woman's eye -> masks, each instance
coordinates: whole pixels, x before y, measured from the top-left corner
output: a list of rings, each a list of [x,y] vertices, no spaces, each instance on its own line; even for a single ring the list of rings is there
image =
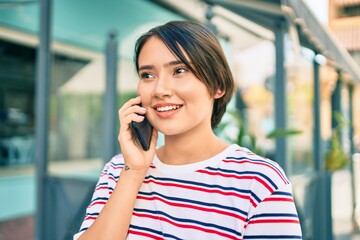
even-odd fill
[[[141,73],[140,75],[141,79],[148,79],[152,77],[153,76],[149,73]]]
[[[179,74],[187,72],[187,69],[183,68],[178,68],[176,69],[175,70],[175,74]]]

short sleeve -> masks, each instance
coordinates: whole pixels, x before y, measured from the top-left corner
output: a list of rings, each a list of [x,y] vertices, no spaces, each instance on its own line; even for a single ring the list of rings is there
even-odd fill
[[[302,239],[301,227],[297,213],[291,190],[291,184],[286,184],[272,193],[272,194],[261,201],[258,206],[254,209],[253,214],[249,216],[244,234],[244,239],[263,239],[261,240],[270,239]]]
[[[109,170],[111,161],[104,166],[104,167],[100,175],[99,179],[97,183],[90,203],[86,210],[86,214],[84,219],[81,225],[80,229],[78,233],[74,235],[74,240],[78,239],[82,234],[85,231],[91,226],[105,205],[110,196],[109,187]]]

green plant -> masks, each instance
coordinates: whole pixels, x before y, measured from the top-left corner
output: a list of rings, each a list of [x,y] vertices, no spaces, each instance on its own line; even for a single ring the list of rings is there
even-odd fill
[[[229,110],[226,114],[227,116],[225,121],[221,122],[218,127],[220,134],[225,140],[229,142],[238,144],[240,146],[246,147],[256,154],[263,155],[264,151],[257,146],[257,141],[255,135],[249,132],[248,129],[249,129],[241,114],[239,110]]]
[[[302,133],[302,131],[295,129],[275,129],[266,135],[267,138],[274,138],[287,137],[292,135],[296,135]]]
[[[348,165],[349,161],[349,157],[348,156],[344,151],[340,142],[341,130],[347,124],[345,120],[341,114],[336,112],[335,114],[334,112],[334,117],[337,122],[337,125],[334,130],[331,139],[331,146],[329,150],[326,154],[325,157],[325,169],[329,171],[335,171],[343,168]]]
[[[265,155],[265,151],[261,149],[258,145],[257,140],[255,135],[249,132],[249,128],[241,113],[237,110],[227,111],[230,117],[230,120],[222,122],[219,126],[219,129],[224,132],[226,132],[226,128],[230,126],[234,127],[237,132],[236,136],[232,135],[230,136],[225,134],[223,137],[230,142],[234,142],[240,146],[246,147],[256,154],[264,156]],[[266,135],[266,138],[273,139],[295,135],[300,134],[302,131],[295,129],[274,129]]]

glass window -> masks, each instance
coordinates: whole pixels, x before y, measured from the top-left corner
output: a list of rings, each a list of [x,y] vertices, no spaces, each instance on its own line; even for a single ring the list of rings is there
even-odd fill
[[[360,88],[359,86],[355,86],[354,88],[353,97],[353,119],[354,127],[354,138],[355,152],[359,153],[360,151]]]
[[[343,149],[346,153],[350,154],[351,149],[350,146],[350,140],[349,136],[350,130],[349,120],[350,122],[349,115],[349,110],[350,112],[349,105],[349,93],[348,84],[345,82],[343,82],[343,85],[341,93],[341,115],[344,121],[344,125],[341,128],[341,132],[342,136],[341,140],[343,148]]]
[[[352,17],[359,16],[360,14],[360,5],[350,5],[346,6],[343,6],[338,8],[337,16],[340,18],[347,17]]]
[[[182,18],[149,1],[92,1],[88,2],[68,0],[53,1],[51,57],[51,69],[49,109],[49,175],[68,175],[88,178],[95,183],[104,164],[102,159],[103,121],[103,103],[105,84],[105,62],[103,54],[108,32],[113,29],[118,29],[119,57],[118,85],[119,105],[135,94],[137,78],[132,63],[134,41],[144,31],[157,24]],[[0,202],[0,222],[19,217],[32,215],[35,210],[34,140],[35,106],[35,77],[36,49],[38,45],[39,21],[39,1],[13,2],[1,3],[0,12],[0,186],[0,195],[8,194]],[[64,190],[66,185],[57,186],[56,190],[47,192],[46,196],[60,194],[61,198],[56,196],[52,199],[66,199],[66,211],[78,216],[81,209],[75,206],[84,202],[81,198],[87,190],[80,185],[81,191],[74,190],[77,194],[67,191],[75,188],[76,182]],[[58,211],[62,211],[56,201],[52,201],[46,206],[53,206]],[[72,220],[69,225],[74,225]],[[77,211],[68,210],[73,208]],[[64,231],[59,230],[63,235]]]
[[[93,158],[99,155],[99,150],[101,147],[101,141],[98,136],[102,129],[97,127],[101,122],[101,100],[103,89],[103,76],[101,76],[101,70],[103,63],[101,60],[86,58],[76,54],[74,50],[72,55],[66,55],[63,53],[54,53],[52,59],[52,64],[50,108],[49,157],[50,161],[63,161],[68,160]],[[100,75],[96,72],[100,70]]]
[[[332,134],[332,114],[331,97],[335,88],[338,75],[336,71],[332,66],[328,65],[323,65],[320,69],[321,93],[321,134],[323,142],[323,152],[325,155],[330,148]]]
[[[258,40],[248,47],[237,52],[234,59],[235,77],[237,82],[238,90],[235,103],[236,107],[240,112],[241,120],[240,129],[243,133],[239,144],[261,155],[275,160],[274,155],[275,145],[273,140],[266,137],[274,129],[274,109],[273,90],[275,65],[274,61],[275,57],[275,49],[273,43],[267,40]]]
[[[304,170],[313,168],[313,130],[314,126],[313,121],[313,101],[314,87],[313,64],[313,60],[315,56],[314,52],[309,49],[302,47],[297,48],[289,43],[288,43],[292,49],[292,51],[287,51],[287,55],[286,68],[288,80],[287,85],[287,96],[288,104],[287,108],[288,114],[288,129],[298,131],[299,133],[292,135],[288,135],[288,146],[290,165],[290,170],[292,174],[304,172]]]
[[[34,130],[35,120],[35,109],[34,105],[35,95],[35,60],[36,56],[34,31],[36,31],[38,23],[37,18],[37,2],[25,4],[14,4],[7,2],[0,6],[0,197],[0,221],[5,228],[15,223],[11,221],[16,219],[19,228],[25,231],[27,236],[31,236],[32,228],[25,228],[25,224],[31,225],[32,220],[31,216],[34,212],[35,200],[35,178],[34,174],[35,158],[34,152],[35,144]],[[17,236],[15,232],[9,231],[13,236]],[[21,31],[27,28],[27,31]]]
[[[355,152],[360,152],[360,104],[360,88],[358,84],[354,85],[353,94],[353,121],[354,133],[354,137],[353,141],[354,141]],[[351,54],[355,60],[356,62],[360,64],[360,51],[352,51]]]
[[[105,82],[105,61],[103,55],[86,50],[87,54],[83,54],[84,49],[75,52],[73,46],[71,55],[63,53],[56,53],[53,58],[52,69],[52,89],[51,93],[49,146],[50,172],[55,175],[60,174],[92,175],[98,177],[98,173],[103,166],[103,162],[102,158],[103,152],[103,118]],[[125,59],[119,59],[118,68],[118,90],[119,94],[118,103],[119,108],[127,99],[136,96],[136,74],[132,62]]]
[[[103,156],[104,128],[103,123],[104,118],[105,70],[105,48],[109,31],[117,31],[118,51],[118,71],[117,80],[118,104],[119,108],[127,99],[136,96],[137,76],[132,61],[135,40],[143,33],[155,25],[181,18],[149,2],[129,1],[111,1],[106,4],[102,2],[92,1],[85,6],[82,1],[63,0],[65,1],[54,1],[53,24],[53,47],[51,88],[49,147],[50,173],[54,175],[70,174],[92,176],[96,179],[104,164]]]
[[[323,65],[320,69],[321,92],[321,128],[322,138],[324,141],[328,141],[331,137],[332,136],[331,115],[331,109],[332,111],[331,102],[331,97],[333,92],[336,85],[337,77],[337,73],[335,69],[329,65]]]
[[[34,110],[35,88],[35,62],[34,33],[37,29],[38,3],[21,4],[9,3],[4,3],[0,9],[0,168],[3,172],[2,176],[14,176],[26,174],[33,171],[34,155],[34,130],[35,114]],[[27,33],[20,33],[22,29],[27,29]]]
[[[34,161],[34,96],[35,92],[34,77],[34,64],[35,52],[33,48],[3,40],[0,40],[0,49],[2,49],[0,56],[0,136],[0,166],[7,167],[30,166]]]

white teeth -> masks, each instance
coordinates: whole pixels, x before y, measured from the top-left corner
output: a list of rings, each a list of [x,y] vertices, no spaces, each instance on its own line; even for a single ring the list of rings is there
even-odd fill
[[[170,106],[160,107],[156,108],[157,111],[161,112],[174,110],[180,108],[180,106],[172,105],[174,106]]]

